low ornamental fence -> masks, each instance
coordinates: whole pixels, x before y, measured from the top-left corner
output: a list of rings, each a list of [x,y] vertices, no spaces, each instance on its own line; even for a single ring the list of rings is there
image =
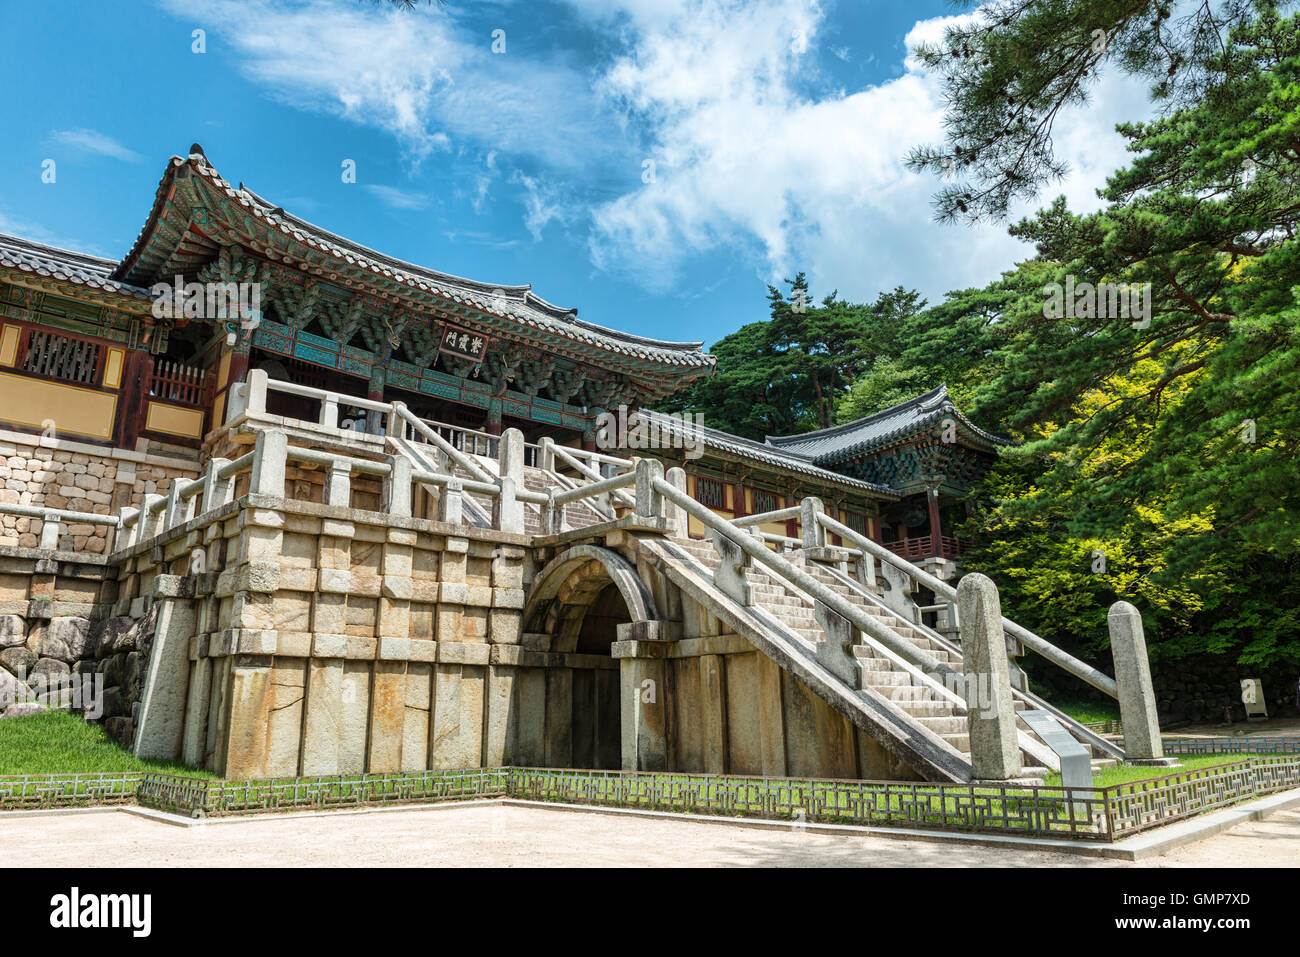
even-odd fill
[[[366,774],[241,781],[202,780],[165,774],[145,774],[138,790],[140,804],[194,816],[206,816],[288,810],[315,810],[375,805],[506,796],[507,769],[491,769],[441,770],[385,774]]]
[[[1300,754],[1300,736],[1243,736],[1221,737],[1162,736],[1162,746],[1166,756],[1180,755],[1249,754]]]
[[[510,797],[523,799],[689,813],[792,820],[796,822],[936,827],[946,829],[1055,836],[1105,840],[1104,807],[1099,790],[1055,787],[941,785],[917,783],[746,777],[694,774],[511,768]]]
[[[0,778],[0,811],[134,803],[195,817],[509,797],[535,801],[789,821],[799,824],[825,823],[911,827],[1111,842],[1172,822],[1287,789],[1300,788],[1300,756],[1277,756],[1194,770],[1101,788],[1009,785],[991,786],[752,777],[661,772],[590,771],[515,767],[245,781],[218,781],[164,774],[47,775]]]
[[[138,787],[145,775],[138,772],[92,774],[52,774],[17,776],[0,776],[0,810],[38,810],[136,803]]]

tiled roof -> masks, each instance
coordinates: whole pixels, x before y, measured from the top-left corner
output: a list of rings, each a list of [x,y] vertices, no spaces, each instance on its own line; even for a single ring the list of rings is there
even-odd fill
[[[264,224],[314,249],[427,293],[432,293],[483,312],[501,316],[544,332],[584,342],[612,352],[664,364],[701,369],[713,368],[716,359],[702,350],[703,342],[673,342],[640,337],[577,319],[577,310],[560,308],[536,296],[529,285],[500,286],[457,277],[390,257],[298,218],[242,185],[234,188],[217,173],[202,152],[194,152],[187,158],[173,157],[158,191],[161,198],[168,190],[179,169],[188,165],[192,171]],[[161,211],[161,202],[157,202],[134,247],[119,268],[123,271],[136,268],[135,260]]]
[[[766,445],[784,452],[796,454],[822,465],[844,460],[869,449],[922,430],[947,417],[953,417],[977,443],[989,447],[1011,444],[1007,440],[980,429],[961,414],[949,397],[946,385],[941,385],[935,389],[877,413],[848,423],[813,432],[784,436],[767,436]]]
[[[843,475],[820,467],[806,456],[785,451],[709,427],[692,427],[705,447],[752,460],[767,465],[786,469],[807,475],[824,482],[893,498],[897,498],[899,494],[896,490]],[[681,417],[642,409],[637,415],[672,435],[682,435],[685,427]]]
[[[115,261],[71,251],[0,233],[0,266],[54,279],[125,295],[148,301],[152,299],[149,290],[113,279],[111,275],[118,265]]]

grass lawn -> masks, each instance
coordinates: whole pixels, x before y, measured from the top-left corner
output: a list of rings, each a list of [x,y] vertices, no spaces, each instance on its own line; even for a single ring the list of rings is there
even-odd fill
[[[109,740],[102,726],[88,724],[79,717],[65,712],[50,712],[0,720],[0,775],[97,773],[153,771],[214,779],[210,772],[192,769],[178,762],[156,761],[139,759]]]
[[[1051,700],[1052,704],[1075,720],[1084,723],[1120,719],[1120,714],[1117,702],[1077,701],[1063,701]]]
[[[1251,759],[1249,755],[1237,754],[1219,754],[1215,755],[1187,755],[1179,756],[1181,762],[1179,766],[1166,768],[1149,766],[1118,765],[1101,769],[1095,773],[1093,786],[1098,788],[1161,777],[1214,766],[1237,763]],[[1045,778],[1045,786],[1061,786],[1060,774],[1052,773]]]

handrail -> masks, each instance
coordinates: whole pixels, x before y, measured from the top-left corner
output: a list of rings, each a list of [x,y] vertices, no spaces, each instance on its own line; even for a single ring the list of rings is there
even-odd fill
[[[21,516],[62,521],[73,521],[85,524],[99,524],[117,527],[120,521],[118,516],[66,510],[43,506],[24,505],[17,503],[0,503],[0,511]]]
[[[458,465],[463,468],[479,481],[495,482],[495,477],[466,454],[449,442],[428,425],[403,406],[397,409],[397,417],[408,424],[437,448],[446,454]]]
[[[1004,617],[1002,623],[1005,632],[1063,669],[1112,697],[1118,698],[1118,690],[1115,681],[1103,672],[1083,662],[1035,634]],[[821,512],[817,519],[824,527],[871,555],[889,563],[950,602],[957,601],[957,590],[947,583],[913,565],[891,551]]]
[[[268,377],[267,382],[267,391],[273,391],[326,401],[331,398],[344,400],[344,404],[369,411],[384,412],[391,412],[391,404],[316,388]]]
[[[777,576],[830,609],[904,659],[940,680],[947,680],[950,674],[958,681],[961,676],[933,656],[902,638],[832,589],[769,549],[750,533],[721,517],[663,479],[654,478],[651,483],[655,491],[703,523],[727,536],[744,552],[774,572]]]
[[[852,589],[864,600],[897,620],[900,624],[919,632],[926,638],[947,652],[961,656],[961,647],[924,623],[910,621],[895,609],[888,605],[858,580],[831,566],[824,570],[842,584]],[[1123,750],[1031,691],[1021,689],[1011,686],[1012,697],[1053,715],[1078,738],[1102,751],[1120,759],[1124,757]]]
[[[732,524],[738,527],[745,527],[753,525],[786,521],[800,517],[801,511],[800,506],[793,506],[763,513],[759,513],[732,519]]]
[[[552,443],[551,448],[552,453],[577,470],[591,481],[598,482],[606,479],[597,470],[586,464],[581,462],[571,454],[571,450]],[[616,490],[614,494],[621,504],[629,505],[633,502],[626,494]]]
[[[626,473],[599,481],[554,493],[548,500],[559,506],[575,501],[619,490],[635,484],[635,473]]]

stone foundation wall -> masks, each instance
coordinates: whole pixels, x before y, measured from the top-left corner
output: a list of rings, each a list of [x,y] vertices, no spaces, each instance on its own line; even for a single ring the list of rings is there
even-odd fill
[[[165,495],[175,477],[193,478],[200,471],[196,452],[153,443],[144,452],[105,448],[68,440],[52,439],[8,431],[0,431],[0,502],[46,507],[109,515],[121,507],[139,505],[145,494]],[[110,548],[111,529],[107,526],[84,523],[64,523],[57,548],[62,550],[103,554]],[[0,546],[37,547],[43,523],[40,519],[0,513]]]
[[[304,502],[250,496],[132,549],[113,587],[113,613],[136,618],[156,604],[157,624],[135,739],[138,754],[182,759],[234,778],[503,765],[515,739],[513,678],[525,653],[520,630],[526,558],[524,537]]]
[[[68,706],[62,696],[47,691],[53,681],[67,686],[72,675],[95,674],[103,629],[104,605],[100,595],[106,567],[101,555],[71,552],[51,552],[0,545],[0,715],[13,716],[51,708]]]

